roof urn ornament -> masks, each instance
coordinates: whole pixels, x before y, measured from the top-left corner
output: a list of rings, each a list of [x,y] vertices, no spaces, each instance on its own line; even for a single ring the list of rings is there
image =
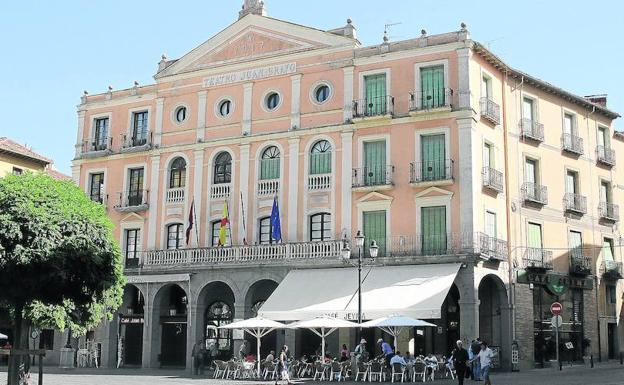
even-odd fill
[[[241,10],[239,13],[239,19],[243,18],[249,14],[253,14],[261,16],[267,16],[266,11],[264,7],[265,6],[264,1],[258,0],[245,0]]]

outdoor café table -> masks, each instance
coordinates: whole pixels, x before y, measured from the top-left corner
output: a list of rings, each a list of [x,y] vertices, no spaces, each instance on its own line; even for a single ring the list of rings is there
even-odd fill
[[[254,378],[256,373],[255,369],[256,367],[256,362],[243,362],[242,364],[241,377],[244,378]]]

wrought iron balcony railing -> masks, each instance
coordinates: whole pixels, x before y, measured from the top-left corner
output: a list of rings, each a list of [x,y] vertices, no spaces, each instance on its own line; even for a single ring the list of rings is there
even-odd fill
[[[534,183],[524,182],[521,188],[521,194],[525,202],[529,202],[544,205],[548,205],[548,199],[547,186],[542,186]]]
[[[491,189],[498,192],[502,192],[504,188],[503,173],[493,168],[489,167],[484,167],[482,170],[483,186]]]
[[[606,202],[600,202],[598,209],[600,218],[606,220],[615,222],[619,221],[619,206],[615,204]]]
[[[570,249],[570,273],[578,275],[587,275],[591,274],[592,266],[592,257],[584,255],[582,249]]]
[[[553,268],[552,259],[552,251],[541,248],[532,248],[530,247],[525,249],[524,255],[523,257],[524,267],[528,269],[537,269],[550,270]]]
[[[352,187],[357,188],[361,187],[384,186],[393,185],[393,180],[394,166],[390,165],[383,166],[377,166],[358,168],[352,169]]]
[[[608,147],[602,146],[597,146],[596,152],[597,156],[597,161],[602,164],[609,166],[615,166],[616,162],[616,155],[614,150]]]
[[[144,211],[148,209],[149,205],[148,201],[149,190],[129,190],[131,191],[117,193],[119,198],[118,203],[114,206],[115,210],[122,212],[133,212]]]
[[[535,120],[527,118],[523,118],[520,123],[521,134],[523,138],[530,139],[534,141],[540,142],[544,141],[544,125],[541,123]]]
[[[121,151],[128,151],[134,149],[143,149],[151,147],[153,137],[151,131],[146,131],[136,135],[131,135],[123,134],[121,140],[122,138],[122,142]]]
[[[424,111],[439,108],[450,108],[452,103],[453,91],[451,88],[435,88],[431,90],[418,91],[411,92],[409,96],[410,98],[410,102],[409,107],[410,111]]]
[[[489,98],[484,97],[480,99],[480,113],[482,117],[488,120],[492,123],[497,125],[500,124],[500,106]]]
[[[489,260],[493,260],[506,261],[508,256],[508,246],[507,241],[501,240],[483,233],[477,233],[478,244],[478,250],[481,256]]]
[[[113,137],[105,137],[103,138],[97,138],[84,141],[82,147],[82,154],[88,154],[93,155],[98,154],[107,153],[112,151]]]
[[[416,162],[410,164],[410,183],[414,184],[430,182],[452,180],[453,178],[453,171],[454,161],[451,159],[439,160]]]
[[[354,100],[352,104],[353,114],[353,118],[360,118],[378,116],[392,115],[394,112],[394,96],[384,95],[386,96],[380,96],[357,100]]]
[[[579,214],[587,214],[587,198],[582,195],[571,193],[565,193],[563,201],[565,211],[578,213]]]
[[[623,267],[622,262],[618,262],[610,260],[604,260],[601,265],[601,273],[603,278],[612,279],[620,279],[624,277]]]
[[[574,154],[581,155],[584,153],[583,146],[583,140],[581,137],[571,134],[563,134],[561,138],[561,144],[563,150]]]

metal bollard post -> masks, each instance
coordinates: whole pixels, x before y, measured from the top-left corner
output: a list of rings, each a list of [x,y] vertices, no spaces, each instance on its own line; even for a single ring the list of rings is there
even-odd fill
[[[561,372],[562,368],[562,362],[563,361],[559,360],[559,369]]]
[[[591,368],[594,368],[594,364],[593,355],[594,354],[590,355],[590,360]]]
[[[623,365],[624,363],[623,351],[622,353],[621,351],[619,355],[620,361],[620,365]]]

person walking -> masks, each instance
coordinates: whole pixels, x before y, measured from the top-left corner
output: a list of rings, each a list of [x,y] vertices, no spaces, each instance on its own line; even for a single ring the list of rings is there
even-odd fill
[[[196,375],[204,375],[204,362],[206,354],[205,341],[200,338],[194,346],[192,351],[193,363],[193,373]]]
[[[456,372],[459,385],[463,385],[468,361],[468,354],[467,350],[463,348],[463,343],[460,339],[456,343],[456,347],[452,353],[452,358],[453,366]]]
[[[381,348],[382,354],[386,361],[385,360],[387,368],[391,368],[390,361],[394,355],[394,352],[392,348],[389,343],[386,342],[381,338],[377,341]]]
[[[474,357],[475,357],[479,354],[481,347],[481,341],[479,337],[477,337],[477,339],[473,341],[473,342],[470,347],[471,350],[473,355],[472,364],[472,375],[474,376],[473,380],[476,381],[481,381],[480,369],[481,365],[479,360],[475,360]]]
[[[292,384],[289,377],[288,358],[288,346],[284,345],[279,355],[278,366],[278,379],[281,373],[281,380],[286,380],[288,385]],[[279,381],[276,377],[275,385],[278,385]]]
[[[363,362],[363,360],[366,350],[366,339],[362,338],[359,343],[354,350],[355,355],[357,362]]]
[[[492,359],[496,354],[490,349],[485,341],[482,340],[479,353],[473,360],[479,360],[481,377],[482,377],[484,381],[484,385],[491,385],[490,376],[490,371]]]

